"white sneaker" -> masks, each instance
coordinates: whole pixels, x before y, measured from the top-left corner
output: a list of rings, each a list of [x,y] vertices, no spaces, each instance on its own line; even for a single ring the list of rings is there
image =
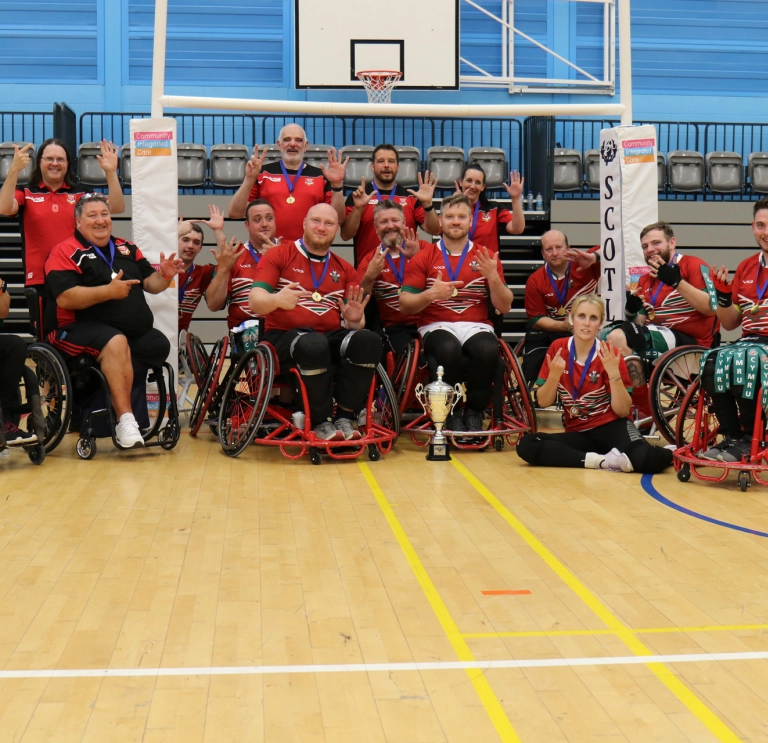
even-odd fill
[[[120,447],[127,449],[139,448],[144,446],[144,441],[138,425],[135,420],[121,420],[116,427],[116,440]]]
[[[623,472],[628,473],[633,472],[633,467],[626,454],[620,452],[615,447],[606,454],[600,467],[602,469],[615,472]]]

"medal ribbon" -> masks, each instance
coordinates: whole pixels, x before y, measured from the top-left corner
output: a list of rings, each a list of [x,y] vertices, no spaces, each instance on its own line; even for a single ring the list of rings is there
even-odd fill
[[[760,272],[763,266],[762,259],[762,255],[758,261],[758,265],[755,283],[755,286],[757,294],[757,305],[759,309],[759,307],[768,287],[768,277],[765,282],[761,288],[759,280]]]
[[[588,371],[596,353],[597,345],[596,340],[593,344],[583,368],[582,375],[577,387],[575,383],[575,370],[576,348],[575,340],[572,340],[569,358],[569,368],[570,382],[572,389],[572,393],[574,401],[579,400],[580,392],[587,377]]]
[[[113,268],[114,259],[115,255],[115,246],[113,241],[110,237],[109,243],[110,251],[110,260],[108,260],[102,251],[96,246],[92,244],[90,245],[99,256],[109,267],[111,272],[114,273]]]
[[[479,215],[480,199],[475,203],[472,224],[469,233],[469,239],[473,241]]]
[[[401,254],[400,256],[399,271],[396,267],[393,261],[388,252],[385,255],[386,260],[395,276],[398,282],[398,284],[402,286],[404,276],[405,262],[405,256]]]
[[[319,288],[323,282],[327,274],[330,261],[330,250],[326,255],[324,261],[324,267],[319,280],[316,278],[313,266],[313,262],[309,256],[309,252],[301,239],[300,238],[299,243],[309,262],[310,274],[313,286],[315,292],[319,292]]]
[[[296,175],[292,178],[288,173],[282,160],[280,160],[280,166],[282,171],[283,177],[289,192],[290,196],[292,196],[293,191],[304,167],[304,163],[302,163],[297,171]]]
[[[260,254],[256,251],[254,250],[250,241],[251,240],[249,240],[246,245],[247,248],[256,263],[260,262]]]
[[[569,276],[571,265],[569,262],[568,264],[564,278],[564,284],[562,292],[558,289],[557,284],[558,280],[547,264],[546,269],[549,280],[555,294],[557,300],[561,307],[565,307],[569,284]]]
[[[191,279],[195,267],[194,263],[188,270],[185,275],[186,277],[183,286],[180,282],[178,289],[178,298],[180,304],[183,299],[184,294],[189,283]]]
[[[381,193],[375,182],[372,182],[372,186],[377,196],[378,201],[383,201]],[[395,185],[387,198],[392,201],[396,193],[397,187],[397,183]]]
[[[439,241],[439,246],[443,255],[446,268],[450,281],[456,281],[462,268],[470,246],[471,242],[467,242],[462,251],[456,270],[452,271],[449,259],[450,255],[447,250],[442,239]]]
[[[656,280],[658,284],[656,291],[650,294],[650,301],[651,305],[655,308],[657,299],[661,290],[664,285],[658,278]],[[680,256],[676,252],[672,257],[669,263],[670,266],[674,266],[676,258]]]

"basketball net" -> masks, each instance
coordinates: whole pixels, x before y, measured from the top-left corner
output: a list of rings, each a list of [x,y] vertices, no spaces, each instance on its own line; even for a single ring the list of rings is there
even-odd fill
[[[386,70],[368,70],[359,72],[355,75],[363,84],[368,96],[368,103],[391,103],[391,93],[401,79],[402,74],[400,71]]]

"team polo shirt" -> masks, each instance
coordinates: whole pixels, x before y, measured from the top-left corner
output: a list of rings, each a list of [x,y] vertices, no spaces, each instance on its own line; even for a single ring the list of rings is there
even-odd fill
[[[446,282],[453,280],[465,282],[458,290],[457,296],[433,302],[425,308],[418,317],[418,326],[422,327],[437,322],[470,322],[491,325],[488,307],[489,290],[487,282],[480,271],[476,256],[482,246],[470,241],[468,252],[461,269],[455,279],[451,279],[445,264],[445,260],[438,243],[432,244],[420,251],[407,265],[402,292],[420,293],[434,285],[438,272],[442,272],[442,280]],[[449,255],[451,270],[456,271],[460,261],[461,255]],[[499,278],[506,284],[501,263],[497,262]]]
[[[25,286],[42,285],[45,281],[45,262],[53,247],[73,235],[75,230],[74,208],[85,192],[62,185],[57,191],[52,191],[41,181],[36,186],[30,185],[15,190],[14,197],[19,207],[25,277]]]
[[[374,207],[380,202],[378,196],[371,184],[369,192],[370,198],[362,213],[358,229],[353,239],[355,260],[356,265],[360,265],[363,258],[376,250],[381,243],[374,227],[373,220]],[[403,208],[406,226],[414,230],[423,224],[425,219],[425,213],[422,205],[400,185],[396,185],[394,194],[391,199]],[[346,217],[354,210],[354,200],[351,193],[346,199]],[[390,199],[391,189],[387,190],[380,189],[382,199]]]
[[[390,257],[397,273],[392,268],[389,261],[385,262],[384,267],[380,275],[375,279],[372,290],[372,294],[378,305],[380,318],[385,328],[395,325],[418,325],[418,316],[402,314],[399,304],[399,295],[402,283],[398,278],[402,264],[404,278],[406,268],[412,259],[405,259],[404,255],[395,258]],[[367,254],[358,265],[359,278],[361,283],[367,269],[376,251]],[[421,250],[431,247],[431,243],[419,240]]]
[[[470,232],[470,238],[476,242],[488,248],[489,252],[494,253],[499,251],[500,244],[499,237],[500,233],[506,232],[506,225],[513,220],[513,213],[505,207],[493,201],[489,200],[479,204],[478,217],[474,232]],[[474,221],[474,206],[472,216]]]
[[[567,274],[559,279],[555,278],[555,286],[553,287],[546,264],[531,274],[526,282],[524,303],[529,328],[542,317],[565,322],[566,314],[558,314],[559,308],[570,310],[574,299],[580,296],[596,293],[600,274],[599,261],[587,269],[582,269],[574,263],[570,263]],[[557,297],[567,286],[567,290],[562,305]],[[562,330],[567,331],[565,324]]]
[[[643,301],[643,311],[652,323],[680,331],[694,338],[698,344],[711,348],[714,333],[719,329],[719,323],[716,317],[708,317],[693,309],[689,303],[677,290],[655,279],[649,273],[643,275],[638,282],[637,294]],[[678,258],[677,263],[680,267],[681,277],[694,287],[707,292],[701,269],[706,263],[697,257],[686,255]]]
[[[178,308],[178,330],[188,330],[194,313],[215,274],[216,266],[212,265],[197,265],[193,264],[188,271],[176,277],[180,297]]]
[[[295,202],[291,204],[286,201],[291,194],[282,172],[280,162],[266,164],[262,169],[249,195],[249,202],[259,198],[267,200],[275,212],[276,233],[286,241],[292,241],[301,238],[304,233],[303,221],[311,207],[320,203],[331,203],[333,193],[330,185],[319,168],[305,164],[299,176],[295,181],[295,187],[292,193]],[[292,180],[298,171],[286,169]]]
[[[549,375],[550,363],[559,349],[561,357],[565,359],[566,367],[559,380],[558,391],[564,410],[566,431],[583,431],[592,429],[618,419],[611,406],[611,394],[609,377],[596,351],[587,371],[577,399],[574,398],[574,388],[578,386],[584,373],[584,363],[574,362],[575,386],[571,381],[569,367],[569,358],[573,337],[556,339],[550,346],[540,371],[537,386],[543,385]],[[619,359],[619,370],[624,386],[631,395],[632,387],[629,375],[623,358]],[[574,407],[579,408],[575,416],[572,411]]]
[[[132,285],[128,296],[122,299],[112,299],[81,310],[66,310],[51,302],[47,304],[55,314],[55,327],[62,327],[75,322],[96,322],[108,325],[128,335],[140,335],[153,328],[153,315],[146,300],[141,281],[154,274],[155,270],[136,245],[119,238],[112,237],[115,247],[114,261],[111,269],[79,232],[75,231],[74,236],[55,246],[45,264],[47,290],[54,299],[72,287],[97,287],[111,283],[111,273],[123,270],[123,280],[136,279],[141,283]],[[109,261],[110,255],[110,246],[99,249]]]
[[[764,292],[762,301],[758,299],[758,288],[763,286],[768,280],[768,272],[761,252],[742,261],[737,268],[732,285],[734,303],[741,312],[741,321],[743,336],[751,335],[768,336],[768,289]],[[752,310],[756,305],[759,309],[757,313],[753,314]]]
[[[310,295],[300,298],[296,307],[292,310],[277,309],[266,316],[265,331],[276,330],[290,330],[296,328],[309,328],[321,333],[341,329],[341,313],[337,302],[346,296],[348,288],[359,285],[357,272],[352,265],[330,252],[327,272],[315,290],[312,275],[318,280],[323,276],[324,260],[310,260],[297,242],[284,243],[271,249],[262,257],[255,275],[253,286],[272,292],[279,291],[289,284],[295,282],[311,293],[318,291],[322,298],[317,302]]]

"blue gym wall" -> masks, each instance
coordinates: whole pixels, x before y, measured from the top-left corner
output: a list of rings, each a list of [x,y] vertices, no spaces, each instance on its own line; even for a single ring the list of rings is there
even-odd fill
[[[149,111],[154,0],[0,0],[0,111],[49,111],[54,101],[66,102],[78,115],[86,111]],[[705,121],[768,121],[765,91],[768,80],[768,0],[632,0],[634,119]],[[364,100],[362,92],[293,91],[293,0],[170,0],[166,79],[166,92],[250,98]],[[592,72],[602,73],[602,7],[596,4],[566,2],[562,0],[515,0],[515,21],[519,28]],[[491,72],[500,72],[499,25],[462,3],[462,55]],[[491,103],[548,102],[550,95],[511,96],[504,90],[467,89],[442,93],[396,93],[396,102]],[[518,74],[568,76],[569,68],[522,40],[515,47]],[[607,101],[605,96],[573,95],[572,102]],[[478,0],[495,15],[500,13],[500,0]],[[385,13],[388,4],[375,4]]]

